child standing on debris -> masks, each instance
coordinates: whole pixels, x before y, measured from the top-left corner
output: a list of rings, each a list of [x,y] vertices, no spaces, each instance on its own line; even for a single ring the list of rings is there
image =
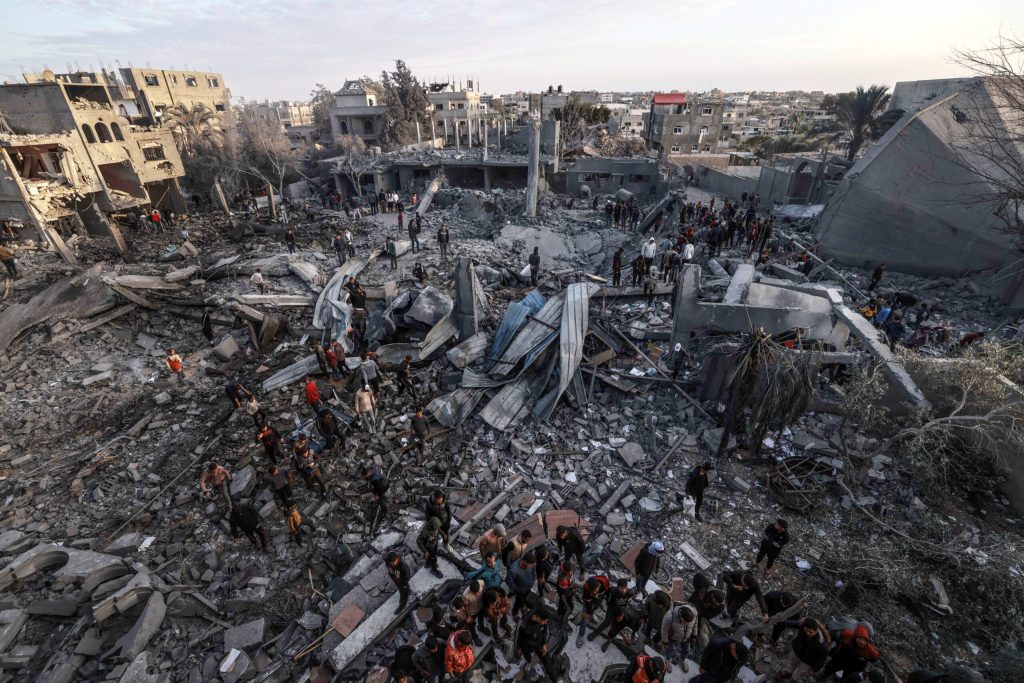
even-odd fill
[[[183,362],[181,357],[176,352],[175,348],[169,348],[166,360],[166,366],[175,377],[179,383],[182,381],[183,375]]]
[[[260,268],[256,268],[250,279],[250,283],[257,288],[261,295],[265,293],[265,281]]]
[[[302,546],[302,535],[304,530],[308,530],[309,533],[314,533],[316,529],[312,522],[305,520],[299,511],[296,503],[292,502],[285,515],[286,523],[294,541],[300,546]]]

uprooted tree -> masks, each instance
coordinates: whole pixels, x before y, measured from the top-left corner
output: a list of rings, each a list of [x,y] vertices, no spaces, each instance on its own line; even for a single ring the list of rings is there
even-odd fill
[[[337,144],[338,156],[335,161],[335,170],[347,176],[358,196],[362,196],[362,190],[360,180],[373,166],[375,160],[368,152],[364,141],[356,135],[346,135],[339,138]]]
[[[1017,578],[1024,558],[1016,533],[1003,533],[997,526],[982,530],[971,525],[968,515],[986,516],[1001,483],[1024,466],[1024,359],[1018,346],[987,344],[972,348],[959,357],[939,358],[905,354],[900,359],[933,402],[927,409],[889,408],[885,401],[887,384],[878,368],[858,370],[843,385],[842,419],[836,431],[844,466],[834,482],[863,524],[858,525],[868,541],[820,563],[827,576],[842,580],[841,600],[858,601],[867,593],[897,600],[924,622],[937,616],[920,607],[928,589],[919,577],[939,576],[953,600],[954,613],[947,617],[969,638],[992,648],[1024,640],[1024,582]],[[870,504],[863,491],[878,457],[891,457],[902,474],[894,511]],[[957,508],[965,498],[976,509],[951,516],[943,511]],[[930,649],[932,643],[915,643],[915,648]]]

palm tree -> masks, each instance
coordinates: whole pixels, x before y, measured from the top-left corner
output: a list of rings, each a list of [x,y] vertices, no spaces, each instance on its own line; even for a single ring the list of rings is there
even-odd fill
[[[878,122],[886,107],[890,98],[887,85],[873,85],[866,89],[859,85],[855,91],[837,94],[832,101],[832,109],[839,123],[843,128],[848,141],[847,159],[852,162],[857,153],[866,141],[880,136]]]
[[[209,109],[202,103],[194,103],[190,106],[180,102],[164,112],[164,123],[172,132],[181,153],[190,158],[194,158],[203,147],[219,143],[223,137],[223,132],[220,128],[220,118],[217,113]]]

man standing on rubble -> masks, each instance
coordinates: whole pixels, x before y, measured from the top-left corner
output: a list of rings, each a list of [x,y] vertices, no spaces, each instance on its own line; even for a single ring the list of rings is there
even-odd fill
[[[229,520],[232,537],[237,541],[240,529],[254,545],[260,546],[264,553],[270,554],[268,535],[262,526],[260,514],[251,506],[246,504],[240,504],[233,507],[230,513]]]
[[[398,395],[400,395],[405,392],[409,393],[414,401],[418,400],[417,392],[413,381],[412,368],[412,355],[406,355],[396,373],[399,387]]]
[[[385,558],[387,570],[390,577],[398,589],[400,597],[400,602],[394,613],[397,614],[404,610],[408,602],[410,594],[410,586],[411,572],[407,564],[397,552],[389,552]]]
[[[613,268],[613,277],[612,286],[617,287],[621,285],[622,261],[624,253],[624,250],[621,246],[615,253],[613,257],[612,270]]]
[[[413,253],[417,253],[420,249],[420,245],[418,237],[419,231],[414,220],[410,219],[407,230],[411,243],[411,248]]]
[[[254,286],[262,296],[265,292],[265,281],[260,268],[256,268],[250,279],[250,284]]]
[[[281,448],[283,439],[278,431],[267,423],[263,423],[255,439],[263,446],[266,456],[271,464],[278,463],[283,459]]]
[[[739,612],[742,607],[751,597],[755,597],[761,613],[763,623],[767,623],[769,619],[766,603],[759,582],[752,572],[740,570],[722,572],[722,581],[725,585],[726,591],[726,611],[728,615],[734,622],[738,620]]]
[[[536,578],[535,564],[535,557],[532,550],[521,557],[519,561],[509,565],[506,576],[506,583],[515,597],[512,609],[513,616],[518,616],[527,605],[526,600],[527,596],[531,591]]]
[[[557,673],[552,667],[550,658],[548,656],[549,622],[553,615],[550,609],[542,603],[537,609],[529,613],[520,626],[518,630],[516,641],[516,655],[524,657],[528,668],[536,655],[549,681],[553,682],[559,679]]]
[[[419,407],[411,420],[411,424],[414,436],[413,443],[418,451],[421,458],[425,458],[426,449],[430,436],[429,422],[425,415],[423,407]]]
[[[704,493],[709,486],[708,472],[714,470],[714,466],[709,463],[703,463],[694,468],[688,476],[685,486],[685,494],[695,500],[695,517],[697,521],[703,521],[701,515]]]
[[[294,254],[296,246],[296,238],[295,233],[293,228],[288,228],[285,234],[284,240],[289,254]]]
[[[376,401],[372,392],[369,384],[365,384],[362,389],[355,392],[354,401],[354,407],[356,416],[363,424],[368,433],[373,434],[376,432]]]
[[[380,467],[371,461],[369,461],[363,465],[362,470],[363,478],[368,482],[371,493],[381,514],[386,514],[387,508],[385,497],[390,484],[387,476]]]
[[[398,229],[397,234],[400,235],[404,227],[404,209],[400,204],[398,207],[397,219],[397,223]]]
[[[881,263],[874,269],[868,289],[868,291],[873,291],[881,281],[886,271],[886,263]]]
[[[444,574],[440,570],[438,566],[438,552],[442,540],[447,541],[447,533],[441,529],[441,521],[435,517],[431,517],[426,522],[416,540],[417,546],[423,554],[425,565],[435,578],[443,578]]]
[[[534,247],[533,251],[529,257],[528,261],[530,269],[531,285],[536,287],[538,282],[540,264],[539,247]]]
[[[389,262],[392,270],[397,270],[397,246],[393,237],[389,236],[388,237],[385,244],[385,252],[389,259]]]
[[[199,481],[199,487],[202,493],[207,499],[211,499],[211,493],[208,485],[219,490],[226,503],[228,512],[232,511],[233,503],[229,492],[228,483],[232,480],[232,476],[228,470],[213,461],[208,461],[203,471]]]
[[[665,550],[664,544],[660,541],[654,540],[643,548],[636,557],[634,561],[634,570],[637,580],[637,589],[647,596],[647,584],[658,570],[660,565],[661,557]]]
[[[657,281],[653,274],[653,268],[647,274],[644,280],[643,291],[648,308],[652,308],[654,305],[654,300],[657,289]]]
[[[324,404],[317,411],[316,420],[317,428],[324,440],[325,449],[335,452],[339,446],[343,445],[343,441],[340,429],[338,425],[337,419],[331,409]]]
[[[319,488],[322,498],[326,498],[327,492],[325,480],[319,462],[319,458],[309,447],[308,437],[301,433],[293,447],[292,452],[293,465],[302,477],[308,489]]]
[[[305,378],[305,388],[304,386],[305,397],[308,404],[315,409],[319,405],[321,400],[321,396],[317,385],[315,379],[307,375]]]
[[[444,223],[442,222],[437,232],[437,240],[440,250],[442,260],[446,260],[447,258],[448,247],[450,242],[450,234],[448,229]]]
[[[565,557],[574,557],[578,567],[582,570],[584,567],[583,556],[586,551],[586,543],[582,536],[577,528],[568,526],[561,525],[556,528],[556,541],[559,552]]]
[[[587,637],[588,641],[593,641],[607,627],[614,623],[616,619],[627,607],[634,596],[635,592],[629,588],[629,579],[621,578],[617,582],[616,587],[608,592],[607,596],[606,611],[606,618]]]
[[[705,648],[700,663],[700,674],[697,678],[692,679],[692,683],[729,683],[734,680],[740,669],[749,657],[749,651],[746,646],[733,640],[730,636],[722,635],[713,635]]]
[[[342,266],[345,260],[345,255],[346,249],[344,241],[340,234],[336,234],[332,244],[338,260],[339,267]]]
[[[640,254],[643,260],[642,271],[642,275],[647,275],[654,261],[655,255],[657,251],[657,245],[654,236],[651,236],[646,243],[642,246]]]
[[[779,518],[773,523],[766,527],[755,562],[759,566],[762,560],[767,559],[764,569],[764,577],[768,578],[775,562],[783,547],[789,542],[788,523],[785,519]]]
[[[349,258],[353,258],[355,255],[355,251],[353,237],[350,229],[346,228],[343,233],[342,238],[345,250],[346,250]]]
[[[596,610],[609,593],[610,587],[610,581],[606,575],[592,575],[584,583],[581,591],[582,613],[576,643],[577,648],[582,647],[583,641],[587,626],[591,623]]]
[[[214,342],[215,336],[212,324],[211,312],[211,308],[205,308],[201,320],[201,327],[203,335],[212,346]]]
[[[275,499],[279,507],[283,511],[287,511],[290,507],[294,500],[291,485],[293,481],[293,477],[290,471],[282,471],[278,465],[272,464],[269,469],[266,478],[269,483]]]

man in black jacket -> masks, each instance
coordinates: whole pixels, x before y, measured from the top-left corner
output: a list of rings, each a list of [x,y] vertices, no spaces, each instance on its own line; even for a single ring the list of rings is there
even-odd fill
[[[380,509],[381,515],[386,514],[387,510],[385,495],[390,486],[389,480],[387,476],[380,467],[371,461],[367,461],[362,468],[362,473],[363,477],[368,483],[372,494],[377,505]]]
[[[785,519],[779,518],[772,524],[766,527],[755,562],[758,566],[764,558],[768,558],[764,569],[764,577],[766,578],[770,575],[772,567],[782,548],[789,542],[788,523]]]
[[[664,552],[665,548],[662,542],[654,540],[643,548],[634,560],[634,571],[637,578],[637,587],[639,591],[646,595],[647,591],[646,587],[651,577],[659,569],[661,556]]]
[[[534,247],[533,251],[529,256],[528,261],[530,268],[531,285],[536,286],[538,282],[540,262],[539,247]]]
[[[753,595],[756,599],[762,615],[762,620],[765,624],[769,619],[767,608],[760,585],[753,573],[741,570],[723,572],[722,576],[726,589],[726,609],[729,616],[735,621],[738,617],[738,613],[743,606]]]
[[[448,537],[441,529],[441,522],[436,518],[430,518],[424,525],[416,540],[417,546],[423,554],[426,566],[435,577],[443,579],[443,574],[438,567],[438,556],[439,546],[443,537],[446,542]]]
[[[418,647],[413,655],[413,663],[419,673],[420,678],[429,682],[434,681],[440,683],[444,677],[444,646],[432,636],[428,636],[422,644]]]
[[[440,528],[446,535],[450,527],[452,518],[452,513],[450,505],[444,492],[439,489],[434,489],[426,503],[424,509],[426,519],[435,518],[440,521]]]
[[[608,633],[606,642],[602,644],[601,648],[602,652],[606,652],[616,636],[624,631],[629,630],[631,635],[627,636],[623,634],[623,641],[629,647],[633,647],[637,641],[637,637],[643,626],[645,616],[643,612],[632,607],[627,606],[618,612],[612,623]]]
[[[563,526],[558,526],[556,532],[556,541],[559,552],[563,557],[574,557],[577,565],[582,571],[583,568],[583,555],[586,550],[586,544],[579,531],[575,527]]]
[[[606,618],[587,637],[589,641],[593,641],[604,629],[612,624],[616,618],[628,605],[635,594],[633,590],[629,588],[629,580],[625,578],[620,578],[617,583],[615,588],[609,591],[607,596],[606,611]]]
[[[709,487],[708,472],[715,469],[710,463],[704,463],[694,468],[689,475],[685,485],[685,491],[686,495],[692,497],[695,502],[695,517],[698,521],[702,521],[701,512],[705,490]]]
[[[411,573],[409,567],[400,555],[395,552],[389,552],[386,556],[386,563],[388,574],[398,589],[400,597],[400,601],[398,606],[395,611],[396,614],[400,613],[407,605],[410,594],[410,585]]]
[[[548,624],[553,615],[548,607],[543,604],[525,617],[519,627],[516,640],[517,655],[524,656],[528,667],[532,659],[536,654],[545,673],[550,681],[556,681],[558,677],[556,672],[552,668],[551,659],[547,656],[548,650]]]
[[[806,618],[799,621],[799,631],[791,642],[792,656],[788,669],[779,676],[790,677],[795,681],[808,680],[827,663],[830,637],[826,627],[815,619],[811,618]]]
[[[694,679],[692,683],[729,683],[734,679],[740,668],[749,658],[749,650],[742,644],[736,642],[727,636],[719,635],[713,635],[704,650],[700,665],[700,676]]]
[[[244,504],[237,504],[232,507],[229,519],[232,537],[237,540],[240,529],[254,545],[259,545],[265,553],[270,553],[268,536],[262,526],[260,514],[251,506]]]
[[[419,677],[414,661],[415,648],[410,645],[402,645],[396,651],[391,664],[388,669],[391,679],[395,683],[414,683]]]

